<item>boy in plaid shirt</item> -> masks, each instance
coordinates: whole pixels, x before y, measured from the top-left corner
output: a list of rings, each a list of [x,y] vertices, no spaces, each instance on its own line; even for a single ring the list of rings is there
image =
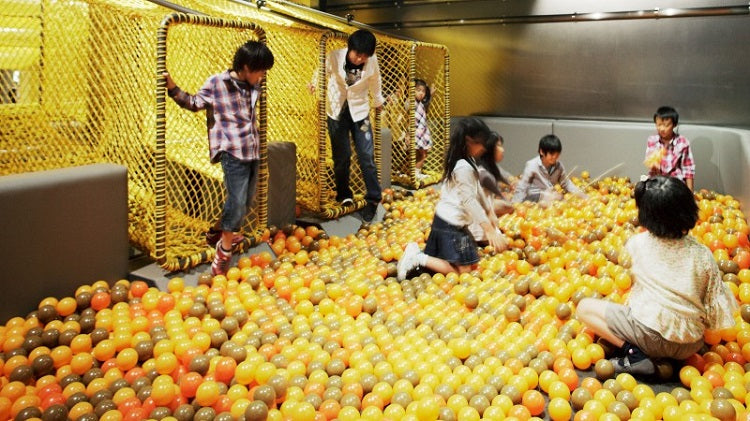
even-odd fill
[[[658,134],[648,137],[645,163],[649,169],[649,178],[658,175],[670,176],[683,180],[692,192],[694,188],[695,166],[688,139],[676,133],[674,128],[678,125],[679,116],[676,110],[669,106],[661,106],[654,115],[654,120]]]
[[[254,198],[260,161],[256,103],[260,95],[260,83],[274,63],[274,56],[266,45],[257,41],[248,41],[235,52],[232,68],[209,78],[195,95],[184,92],[177,86],[168,73],[164,74],[169,96],[180,106],[191,111],[206,110],[210,158],[212,163],[222,163],[226,196],[222,217],[207,234],[207,241],[217,249],[211,268],[213,275],[227,274],[234,247],[245,239],[239,232],[244,217]]]

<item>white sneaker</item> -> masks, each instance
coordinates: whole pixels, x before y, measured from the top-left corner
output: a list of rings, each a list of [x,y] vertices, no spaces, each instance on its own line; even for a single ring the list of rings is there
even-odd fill
[[[405,280],[407,273],[415,268],[419,265],[417,257],[420,252],[419,246],[414,242],[410,242],[406,247],[398,263],[397,268],[397,279],[401,281]]]

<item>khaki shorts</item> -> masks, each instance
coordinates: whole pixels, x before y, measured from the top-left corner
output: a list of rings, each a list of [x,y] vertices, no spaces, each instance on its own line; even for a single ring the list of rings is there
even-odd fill
[[[633,318],[629,307],[619,304],[608,302],[605,312],[605,316],[607,324],[611,331],[617,336],[638,347],[647,355],[654,358],[671,358],[680,360],[684,360],[698,351],[704,344],[703,338],[693,343],[683,344],[670,341],[665,339],[657,332],[645,326]]]

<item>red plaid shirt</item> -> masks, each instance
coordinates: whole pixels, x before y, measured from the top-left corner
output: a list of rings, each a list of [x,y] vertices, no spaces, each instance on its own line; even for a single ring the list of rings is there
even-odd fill
[[[258,86],[249,86],[232,78],[228,70],[219,74],[211,76],[195,95],[191,95],[176,87],[168,93],[180,107],[193,111],[206,110],[210,157],[212,163],[216,163],[219,159],[219,152],[226,152],[241,160],[259,160],[259,137],[255,106],[260,92]]]
[[[653,135],[648,138],[647,142],[646,157],[658,150],[666,150],[666,152],[662,152],[662,157],[659,169],[649,169],[649,176],[662,175],[675,177],[682,180],[689,179],[694,179],[695,173],[695,166],[689,142],[683,135],[676,135],[666,146],[661,143],[659,135]]]

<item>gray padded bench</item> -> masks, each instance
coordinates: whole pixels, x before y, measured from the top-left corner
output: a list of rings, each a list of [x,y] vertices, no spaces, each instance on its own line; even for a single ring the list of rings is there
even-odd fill
[[[3,291],[0,295],[0,324],[15,316],[24,317],[36,308],[42,299],[49,296],[59,297],[73,296],[78,286],[106,279],[110,284],[126,277],[128,269],[128,250],[127,221],[128,215],[127,170],[124,166],[112,164],[94,164],[85,166],[4,176],[0,177],[0,285]]]

